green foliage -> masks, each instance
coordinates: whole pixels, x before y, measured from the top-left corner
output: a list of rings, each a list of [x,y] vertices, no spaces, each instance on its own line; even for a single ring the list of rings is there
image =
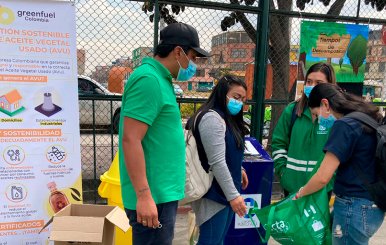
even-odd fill
[[[301,46],[300,53],[309,53],[311,49],[316,47],[316,45],[319,35],[322,33],[328,36],[330,36],[334,34],[338,34],[342,36],[342,35],[347,34],[347,28],[343,25],[338,23],[314,22],[307,21],[303,21],[301,27]]]
[[[271,108],[272,110],[271,106],[267,106],[266,108],[265,106],[264,121],[264,122],[269,121],[271,121]]]
[[[184,118],[188,118],[192,116],[195,111],[194,104],[192,103],[181,103],[180,108],[181,117]],[[203,104],[196,104],[196,110],[198,110],[201,106]]]
[[[363,82],[364,78],[365,68],[366,67],[362,65],[358,70],[358,74],[357,75],[353,73],[352,65],[348,64],[342,64],[341,69],[339,65],[339,64],[334,63],[332,62],[331,64],[333,67],[336,73],[336,78],[338,82],[345,82],[358,83]],[[310,68],[309,67],[318,62],[307,62],[306,70]],[[326,62],[326,60],[321,60],[321,62]]]
[[[358,35],[350,44],[347,51],[347,57],[349,58],[351,66],[352,66],[354,74],[357,75],[358,73],[359,67],[363,65],[363,63],[366,57],[367,41],[367,39],[361,35]]]

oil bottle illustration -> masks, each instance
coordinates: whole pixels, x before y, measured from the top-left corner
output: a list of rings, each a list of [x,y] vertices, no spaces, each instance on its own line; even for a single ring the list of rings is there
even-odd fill
[[[60,191],[57,190],[57,187],[55,182],[49,182],[47,185],[48,188],[51,192],[49,199],[49,202],[51,207],[55,213],[56,213],[62,209],[70,203],[65,195],[65,194]]]

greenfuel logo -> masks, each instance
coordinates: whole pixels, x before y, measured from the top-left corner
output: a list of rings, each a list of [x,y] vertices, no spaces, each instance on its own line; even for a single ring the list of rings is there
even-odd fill
[[[15,15],[13,11],[9,8],[2,6],[0,6],[0,24],[7,25],[12,24],[15,19]]]

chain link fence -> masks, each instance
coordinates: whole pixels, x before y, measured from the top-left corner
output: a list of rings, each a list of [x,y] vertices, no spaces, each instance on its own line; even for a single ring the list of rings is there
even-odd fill
[[[272,131],[283,108],[295,98],[299,54],[300,26],[302,20],[323,21],[332,21],[341,23],[368,24],[370,29],[363,92],[364,97],[382,102],[385,98],[384,78],[386,65],[386,49],[382,41],[383,33],[382,28],[386,21],[384,11],[380,12],[366,4],[364,0],[307,1],[275,0],[267,1],[270,9],[264,8],[264,1],[246,0],[215,0],[209,1],[187,0],[156,1],[92,0],[76,0],[75,4],[77,11],[78,68],[79,80],[82,167],[84,196],[84,202],[100,203],[105,201],[98,197],[99,176],[107,171],[117,151],[119,114],[121,105],[120,98],[126,80],[145,56],[152,56],[154,46],[158,43],[159,30],[175,21],[187,23],[195,27],[199,34],[202,47],[212,53],[210,59],[198,59],[197,73],[190,81],[174,83],[174,88],[180,107],[183,122],[187,119],[209,95],[218,79],[225,74],[232,74],[245,80],[248,86],[248,104],[245,108],[245,120],[250,123],[253,135],[263,139],[263,143],[269,151]],[[280,197],[281,189],[275,182],[273,195]],[[264,28],[264,18],[269,18],[269,28]],[[265,89],[262,94],[258,95],[257,87]],[[264,40],[264,33],[268,33],[268,40]],[[266,47],[267,54],[261,52]],[[256,62],[263,59],[267,62]]]

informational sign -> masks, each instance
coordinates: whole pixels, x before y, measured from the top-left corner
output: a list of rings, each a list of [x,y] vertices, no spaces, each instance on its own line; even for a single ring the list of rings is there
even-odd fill
[[[31,244],[42,245],[47,243],[48,229],[39,232],[52,215],[70,203],[80,203],[82,199],[78,97],[77,80],[75,17],[75,8],[71,2],[49,1],[10,1],[0,0],[0,158],[0,245],[18,244],[23,245]]]
[[[299,80],[303,80],[305,73],[309,67],[318,62],[325,62],[331,64],[335,71],[337,82],[354,83],[363,83],[365,70],[367,46],[369,29],[367,25],[342,24],[338,23],[322,22],[302,21],[301,28],[300,50],[299,61],[300,71],[304,73]]]
[[[244,199],[245,203],[247,207],[247,213],[244,217],[240,217],[237,215],[235,215],[235,229],[256,228],[260,227],[260,222],[257,216],[254,213],[250,218],[248,213],[250,208],[261,208],[261,201],[262,195],[260,194],[241,194]]]
[[[324,34],[319,34],[318,39],[316,44],[316,48],[312,48],[312,56],[316,57],[327,58],[343,58],[346,52],[351,36],[350,34],[345,35],[341,35],[335,34],[328,36]]]

